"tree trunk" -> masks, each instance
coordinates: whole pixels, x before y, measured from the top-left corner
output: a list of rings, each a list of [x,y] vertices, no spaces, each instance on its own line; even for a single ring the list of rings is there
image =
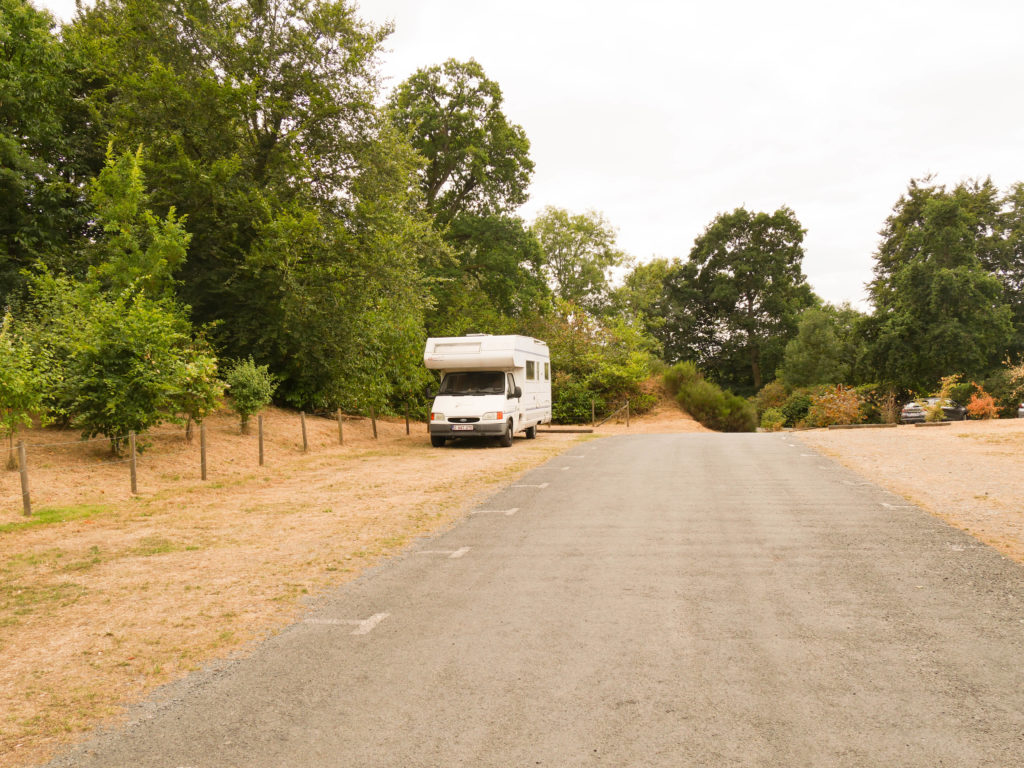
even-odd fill
[[[750,351],[751,367],[755,391],[759,391],[762,387],[762,379],[760,363],[760,353],[759,348],[755,346],[751,346]]]

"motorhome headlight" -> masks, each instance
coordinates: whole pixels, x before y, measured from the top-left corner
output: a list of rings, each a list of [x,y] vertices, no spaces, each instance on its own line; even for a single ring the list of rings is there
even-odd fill
[[[483,414],[481,418],[485,421],[495,420],[499,421],[503,420],[504,416],[503,411],[499,411],[495,412],[488,412]]]
[[[445,421],[445,417],[443,413],[435,412],[430,412],[430,421]]]

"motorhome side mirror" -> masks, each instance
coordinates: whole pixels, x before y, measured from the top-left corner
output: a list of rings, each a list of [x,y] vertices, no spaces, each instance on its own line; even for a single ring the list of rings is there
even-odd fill
[[[513,391],[513,398],[517,399],[522,397],[522,390],[520,386],[516,386]]]

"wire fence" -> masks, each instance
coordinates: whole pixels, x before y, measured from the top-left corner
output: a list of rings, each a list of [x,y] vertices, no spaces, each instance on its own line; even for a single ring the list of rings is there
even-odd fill
[[[152,471],[173,451],[186,451],[190,460],[198,459],[199,480],[208,481],[210,473],[210,435],[206,423],[200,423],[198,441],[182,437],[169,438],[165,431],[160,434],[131,432],[121,435],[63,440],[18,440],[13,457],[18,471],[0,473],[15,482],[0,479],[0,511],[13,512],[17,505],[17,487],[20,483],[21,514],[29,517],[42,505],[55,503],[67,495],[76,468],[88,467],[91,477],[116,494],[117,487],[128,491],[134,496],[139,494],[140,466]],[[314,446],[306,419],[337,421],[336,436],[330,438],[322,427],[318,430],[320,447],[327,442],[344,446],[346,422],[367,420],[362,415],[343,415],[340,410],[332,416],[308,416],[303,412],[298,413],[298,425],[291,419],[284,423],[279,420],[274,424],[275,436],[280,438],[283,433],[301,438],[301,451],[306,454]],[[262,414],[257,417],[255,438],[257,449],[251,459],[257,467],[263,467],[267,459],[267,426]],[[376,412],[371,408],[369,419],[373,439],[379,438]],[[409,412],[405,410],[405,436],[411,435]],[[115,454],[112,446],[124,446],[124,455]],[[236,464],[236,455],[232,452],[224,461]],[[160,450],[152,452],[155,443]]]

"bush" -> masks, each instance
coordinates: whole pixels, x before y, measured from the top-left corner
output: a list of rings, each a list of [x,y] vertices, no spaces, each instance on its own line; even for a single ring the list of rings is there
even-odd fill
[[[269,405],[278,384],[266,365],[257,366],[251,357],[246,360],[236,360],[226,373],[225,378],[233,410],[240,415],[240,429],[243,434],[248,434],[250,416]]]
[[[782,406],[781,409],[785,418],[785,426],[790,427],[794,427],[801,423],[806,419],[811,403],[811,397],[806,391],[799,391],[791,394]]]
[[[119,455],[131,431],[141,433],[166,420],[175,420],[177,407],[175,395],[179,389],[183,366],[191,347],[191,327],[182,310],[170,301],[153,301],[140,294],[125,292],[111,299],[95,295],[82,326],[74,331],[72,350],[63,387],[74,425],[81,427],[85,439],[102,435],[110,439],[112,452]]]
[[[10,313],[5,313],[0,324],[0,435],[7,438],[9,453],[6,468],[13,470],[17,465],[14,458],[14,438],[19,426],[31,427],[35,416],[41,416],[45,423],[44,402],[45,394],[48,384],[44,361],[18,333]]]
[[[999,417],[999,408],[993,396],[985,391],[983,387],[975,384],[977,391],[971,395],[970,399],[966,407],[968,413],[971,418],[980,419],[993,419]]]
[[[702,375],[697,369],[694,363],[686,361],[678,363],[673,366],[665,373],[664,378],[666,385],[673,396],[678,395],[680,389],[683,385],[703,379]]]
[[[763,414],[770,409],[781,409],[787,399],[788,395],[786,388],[780,381],[774,381],[765,385],[757,394],[754,398],[754,403],[757,409],[758,413]]]
[[[691,363],[680,363],[673,367],[666,376],[666,383],[670,389],[677,387],[676,398],[682,407],[694,418],[708,428],[726,432],[752,432],[756,430],[757,416],[754,406],[741,397],[729,392],[706,380],[702,376]]]
[[[592,402],[598,412],[602,412],[605,404],[603,398],[593,392],[581,381],[561,372],[555,372],[553,384],[552,420],[557,423],[564,424],[590,423],[592,412]]]
[[[780,408],[768,408],[762,414],[760,424],[760,428],[766,431],[774,432],[783,429],[785,422],[785,416]]]
[[[837,385],[837,386],[824,388],[821,393],[810,398],[810,404],[805,421],[807,426],[814,427],[823,427],[832,425],[861,423],[863,419],[861,409],[862,401],[856,390]]]

